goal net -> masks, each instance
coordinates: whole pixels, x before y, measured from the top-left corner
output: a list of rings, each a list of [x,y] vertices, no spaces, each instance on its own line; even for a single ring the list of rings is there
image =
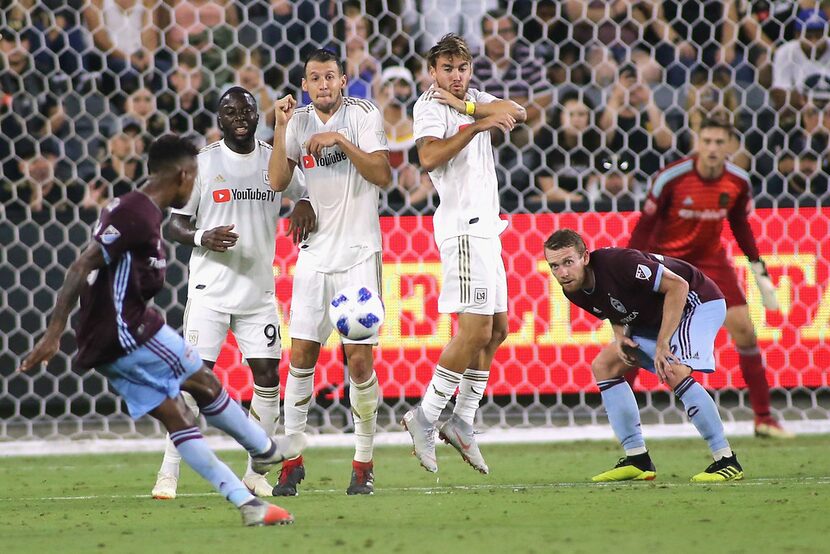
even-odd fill
[[[436,311],[442,276],[430,218],[439,200],[419,167],[411,138],[411,107],[429,81],[423,55],[444,32],[461,32],[475,50],[473,86],[526,104],[531,122],[505,139],[495,139],[502,205],[510,224],[502,238],[508,279],[510,336],[497,354],[478,417],[480,429],[538,429],[551,432],[607,423],[589,363],[611,336],[610,327],[570,307],[544,263],[541,244],[551,231],[565,225],[579,230],[593,248],[626,244],[654,170],[692,151],[692,132],[703,114],[727,113],[740,131],[731,159],[749,173],[757,206],[750,222],[777,290],[781,312],[765,311],[745,260],[730,235],[726,240],[745,290],[772,388],[773,414],[791,426],[830,431],[830,261],[830,197],[826,159],[830,90],[811,80],[793,84],[781,106],[775,56],[808,24],[794,11],[784,13],[773,3],[734,2],[736,13],[721,13],[714,2],[597,2],[422,0],[343,2],[243,0],[221,9],[171,1],[144,8],[150,41],[140,32],[130,45],[154,63],[119,62],[119,50],[128,46],[115,30],[119,13],[87,14],[77,2],[10,3],[2,12],[3,44],[0,175],[0,440],[160,437],[162,429],[148,417],[136,423],[100,374],[73,371],[74,339],[67,333],[56,358],[47,367],[16,375],[13,370],[44,329],[66,270],[85,244],[100,207],[145,175],[141,160],[146,141],[166,131],[184,132],[202,144],[218,139],[214,116],[218,94],[234,83],[254,89],[261,111],[260,139],[269,140],[269,109],[276,96],[290,92],[301,98],[302,58],[310,49],[328,45],[344,54],[351,95],[373,99],[385,114],[395,181],[382,195],[383,291],[387,314],[375,360],[383,395],[378,428],[394,432],[403,413],[418,401],[453,330],[453,319]],[[312,433],[341,434],[352,431],[342,353],[333,335],[320,355],[309,422]],[[700,379],[717,401],[724,419],[749,431],[752,414],[733,345],[723,330],[717,340],[718,372]],[[646,424],[679,424],[686,420],[681,406],[653,376],[642,371],[635,388]],[[274,263],[277,299],[282,320],[283,384],[290,354],[287,326],[296,250],[280,229]],[[172,248],[166,288],[155,301],[172,326],[180,329],[186,294],[188,247]],[[230,335],[215,370],[231,393],[243,402],[251,398],[251,374]],[[748,36],[751,21],[761,22],[758,36]],[[106,27],[110,42],[95,38]],[[795,94],[804,101],[786,107]]]

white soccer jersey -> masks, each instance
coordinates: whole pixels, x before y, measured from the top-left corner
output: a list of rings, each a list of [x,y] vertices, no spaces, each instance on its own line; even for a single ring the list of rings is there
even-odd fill
[[[826,49],[822,56],[818,59],[812,59],[807,57],[802,50],[800,41],[796,39],[785,43],[778,47],[773,57],[772,70],[773,78],[771,87],[786,90],[794,90],[807,95],[812,91],[826,91],[826,82],[830,77],[830,48]]]
[[[310,200],[317,216],[317,228],[300,247],[300,259],[317,271],[329,273],[347,270],[382,249],[379,219],[379,188],[366,180],[339,147],[326,147],[320,159],[309,155],[305,145],[314,134],[325,132],[338,132],[362,150],[369,153],[388,149],[381,113],[371,102],[344,96],[342,105],[324,125],[311,104],[297,109],[288,124],[286,132],[286,147],[287,157],[298,164],[304,174]]]
[[[277,226],[282,194],[296,201],[305,191],[303,175],[296,170],[287,190],[281,194],[270,189],[267,169],[272,147],[263,141],[256,141],[254,151],[243,155],[232,151],[222,140],[202,149],[198,156],[198,173],[190,200],[184,208],[172,210],[173,213],[196,216],[196,228],[206,230],[225,225],[235,224],[233,231],[239,235],[237,243],[225,252],[215,252],[203,247],[194,247],[189,266],[188,298],[216,311],[232,314],[247,314],[256,312],[275,301],[273,264]]]
[[[462,235],[468,235],[487,238],[499,236],[507,226],[507,222],[499,218],[499,197],[494,158],[489,131],[476,135],[457,155],[444,165],[428,172],[441,200],[433,219],[436,244],[440,246],[446,239]],[[414,107],[414,132],[415,140],[425,137],[444,139],[451,137],[475,121],[473,117],[459,112],[434,100],[432,87],[420,96]],[[498,100],[493,95],[470,88],[464,100],[485,104]]]

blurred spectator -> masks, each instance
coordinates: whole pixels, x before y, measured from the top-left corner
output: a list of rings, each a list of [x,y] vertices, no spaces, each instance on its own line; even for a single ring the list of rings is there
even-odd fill
[[[600,127],[606,134],[606,141],[612,154],[608,161],[604,162],[610,172],[613,169],[635,170],[633,177],[638,184],[644,187],[648,176],[658,171],[661,165],[660,154],[673,146],[673,135],[666,122],[663,113],[653,100],[652,91],[638,74],[635,66],[629,64],[621,68],[616,85],[610,95],[600,121]],[[606,192],[618,194],[626,191],[619,190]]]
[[[791,121],[797,111],[814,95],[830,93],[830,48],[828,48],[828,17],[821,9],[803,9],[798,12],[795,26],[800,38],[787,42],[778,48],[773,59],[773,69],[772,96],[775,107],[782,111],[782,116],[785,121]]]
[[[88,48],[85,31],[80,24],[78,14],[74,9],[62,9],[53,13],[54,19],[46,18],[39,18],[35,24],[41,35],[44,47],[36,51],[35,58],[37,64],[56,68],[68,77],[74,80],[76,89],[85,90],[91,77],[88,72],[84,71],[84,55]]]
[[[190,48],[194,48],[199,51],[204,52],[216,47],[222,50],[229,48],[233,44],[234,36],[233,29],[239,25],[239,15],[237,9],[231,0],[166,0],[169,6],[170,22],[165,38],[166,46],[177,54]],[[153,0],[144,0],[153,3]]]
[[[125,103],[124,115],[122,117],[122,129],[127,126],[130,122],[134,122],[140,130],[141,134],[148,135],[153,139],[158,138],[166,132],[167,128],[167,123],[165,117],[159,112],[157,107],[156,98],[149,89],[142,87],[131,94],[127,99]]]
[[[572,203],[585,201],[589,182],[596,182],[595,158],[602,145],[602,137],[596,126],[593,115],[593,108],[575,92],[570,92],[560,98],[561,107],[557,107],[553,112],[548,124],[537,136],[536,145],[545,152],[546,162],[537,177],[537,185],[542,194],[541,199],[550,203]]]
[[[204,136],[207,130],[214,125],[214,114],[216,107],[216,94],[208,91],[205,85],[203,70],[198,66],[195,55],[179,55],[177,65],[169,78],[169,90],[158,97],[158,108],[169,117],[170,130],[180,134],[194,133],[200,136]]]
[[[76,187],[66,187],[71,177],[71,169],[61,156],[60,145],[57,140],[49,139],[37,141],[27,138],[18,142],[15,147],[18,163],[20,179],[18,190],[18,195],[21,200],[27,203],[32,213],[36,214],[44,211],[51,207],[57,209],[63,209],[67,207],[67,201],[78,203],[81,199],[81,195],[77,192]]]
[[[731,83],[731,73],[728,67],[721,66],[713,71],[708,71],[702,68],[693,72],[691,85],[688,89],[686,105],[688,128],[692,135],[686,133],[681,135],[679,149],[684,154],[688,154],[691,149],[691,136],[697,136],[700,129],[700,124],[706,117],[715,117],[726,120],[736,129],[736,133],[731,135],[729,144],[730,154],[730,161],[745,170],[749,170],[752,161],[746,149],[742,147],[737,131],[742,131],[736,123],[740,121],[740,107],[737,92]]]
[[[90,0],[86,3],[83,13],[85,24],[92,37],[93,45],[98,52],[89,55],[88,60],[89,68],[102,71],[101,86],[105,94],[116,92],[129,94],[141,86],[142,81],[154,80],[157,87],[160,83],[160,76],[154,76],[155,57],[159,44],[159,34],[155,10],[156,0]]]
[[[372,22],[365,14],[360,2],[348,1],[343,4],[342,15],[335,25],[335,37],[342,41],[345,53],[345,68],[347,77],[346,96],[372,99],[373,83],[378,75],[380,64],[370,51],[370,39],[375,34]]]
[[[422,23],[419,27],[424,30],[421,37],[422,51],[426,51],[439,41],[441,37],[448,33],[455,33],[461,35],[465,40],[472,51],[482,47],[483,42],[480,25],[484,16],[487,12],[498,8],[500,3],[495,0],[420,0],[420,12],[422,16]]]
[[[108,153],[100,168],[100,179],[91,182],[87,188],[81,203],[81,208],[97,210],[106,205],[111,198],[117,197],[134,190],[136,183],[144,176],[144,170],[141,158],[144,152],[145,144],[134,128],[127,131],[119,133],[110,138],[108,145]]]
[[[553,97],[544,66],[541,61],[532,57],[529,46],[518,40],[516,23],[512,16],[503,10],[493,10],[488,12],[481,21],[481,27],[484,43],[483,51],[473,60],[473,86],[501,98],[509,98],[526,108],[528,116],[526,128],[537,129],[544,121],[544,112],[551,103]],[[517,128],[518,132],[511,133],[511,139],[522,132]],[[527,145],[527,137],[523,143]]]
[[[412,207],[417,210],[423,207],[434,194],[434,188],[428,174],[420,170],[413,135],[412,109],[417,98],[416,87],[412,73],[402,66],[394,66],[385,69],[382,73],[376,99],[384,117],[384,125],[390,151],[389,158],[396,186],[389,193],[388,203],[397,208],[401,206]]]
[[[778,171],[776,177],[770,184],[770,192],[777,194],[785,192],[797,197],[812,194],[818,196],[827,193],[830,170],[830,109],[822,110],[812,103],[806,103],[800,111],[796,126],[788,133],[778,131],[771,144],[778,157]]]
[[[0,111],[3,133],[12,140],[25,135],[37,138],[49,135],[65,138],[71,130],[62,107],[60,95],[66,87],[65,81],[53,74],[51,78],[46,75],[44,70],[37,68],[30,52],[30,42],[27,34],[18,34],[10,29],[0,30],[0,54],[4,68],[0,74],[0,91],[2,95],[3,107]]]
[[[261,50],[265,52],[266,82],[273,83],[289,83],[299,91],[302,77],[302,62],[310,51],[322,45],[329,44],[332,39],[331,18],[332,0],[270,0],[270,5],[267,13],[262,22],[262,39]]]

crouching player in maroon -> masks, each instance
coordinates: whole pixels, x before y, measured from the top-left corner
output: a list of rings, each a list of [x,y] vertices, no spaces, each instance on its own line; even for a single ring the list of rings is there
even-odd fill
[[[616,342],[605,347],[591,364],[612,429],[625,450],[625,455],[614,468],[593,477],[593,481],[654,480],[656,471],[645,445],[641,430],[639,410],[633,393],[623,376],[635,364],[656,373],[660,380],[670,386],[685,408],[686,414],[708,444],[714,461],[706,470],[693,476],[692,482],[716,482],[742,479],[743,471],[724,434],[723,426],[717,407],[709,394],[691,375],[693,371],[712,373],[715,367],[714,339],[725,318],[726,306],[723,295],[712,280],[691,265],[678,259],[639,252],[631,249],[607,248],[588,252],[581,235],[567,228],[553,233],[544,244],[545,258],[569,301],[600,319],[610,319]]]
[[[286,510],[259,500],[252,496],[235,474],[209,449],[180,393],[182,389],[193,395],[208,423],[226,432],[250,453],[253,468],[262,473],[287,458],[298,456],[305,444],[305,436],[289,437],[282,444],[268,437],[261,428],[249,420],[239,405],[230,398],[213,373],[203,365],[199,357],[176,332],[165,324],[161,314],[146,304],[163,288],[166,260],[160,229],[166,207],[182,208],[189,199],[197,172],[196,149],[190,142],[171,134],[157,140],[149,149],[149,179],[141,189],[114,199],[103,211],[93,233],[93,241],[70,267],[60,291],[46,332],[17,370],[26,371],[47,361],[55,355],[69,315],[80,297],[81,305],[75,330],[78,346],[76,365],[83,369],[96,368],[125,400],[133,419],[149,414],[162,423],[185,461],[240,510],[244,525],[269,525],[291,523],[294,519]]]

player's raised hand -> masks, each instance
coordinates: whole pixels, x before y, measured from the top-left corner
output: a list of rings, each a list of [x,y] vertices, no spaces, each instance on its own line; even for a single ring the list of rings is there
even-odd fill
[[[323,133],[318,133],[311,136],[306,144],[306,149],[308,153],[316,158],[321,157],[323,148],[334,146],[343,138],[343,135],[337,132],[325,132]]]
[[[47,330],[46,334],[38,341],[33,349],[25,358],[17,369],[18,372],[25,372],[38,365],[48,362],[56,354],[59,349],[60,343],[60,333],[51,333]]]
[[[201,245],[212,251],[220,252],[224,252],[235,245],[240,235],[231,231],[236,226],[232,224],[231,225],[219,226],[209,230],[204,233],[201,240]]]
[[[462,114],[466,114],[466,102],[462,99],[460,99],[448,91],[440,88],[436,86],[432,88],[433,92],[432,98],[441,104],[446,105]]]
[[[309,234],[316,229],[316,216],[310,201],[303,200],[297,202],[289,219],[289,225],[285,236],[292,236],[293,244],[298,244],[308,238]]]
[[[286,126],[293,115],[297,103],[293,96],[289,94],[275,101],[274,105],[275,117],[275,127]]]
[[[496,113],[480,120],[477,123],[479,130],[486,131],[494,129],[498,129],[506,133],[510,132],[516,125],[516,120],[510,113]]]

